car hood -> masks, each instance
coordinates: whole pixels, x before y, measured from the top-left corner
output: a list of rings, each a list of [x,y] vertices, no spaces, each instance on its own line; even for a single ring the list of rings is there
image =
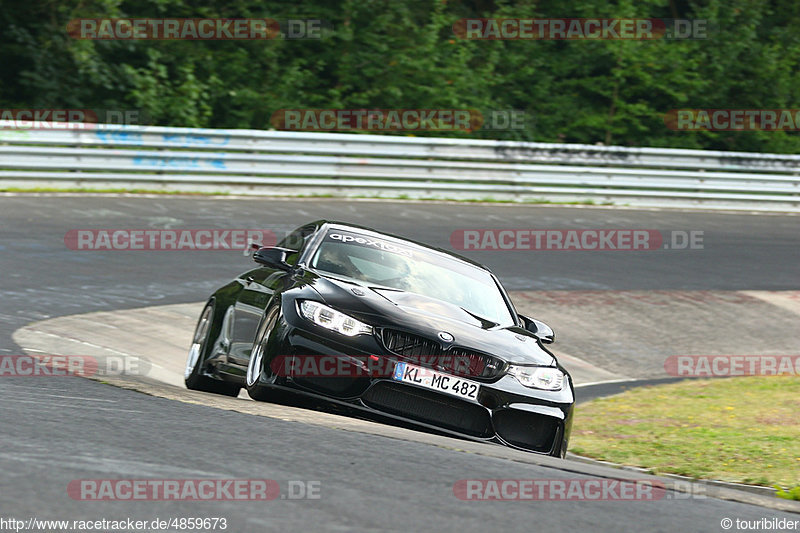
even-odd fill
[[[364,282],[350,281],[306,272],[303,277],[319,294],[325,303],[378,328],[385,327],[411,332],[436,341],[440,332],[450,333],[455,339],[449,345],[468,348],[494,355],[511,363],[544,365],[551,366],[556,364],[555,357],[539,343],[535,336],[526,330],[516,326],[502,327],[475,316],[457,306],[444,301],[413,293],[369,284]]]

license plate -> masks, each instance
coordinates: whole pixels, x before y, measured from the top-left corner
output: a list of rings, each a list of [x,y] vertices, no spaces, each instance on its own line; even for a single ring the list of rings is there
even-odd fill
[[[480,385],[475,382],[404,362],[398,362],[393,372],[392,379],[401,382],[414,384],[426,388],[453,395],[462,398],[477,400],[478,393],[480,389]]]

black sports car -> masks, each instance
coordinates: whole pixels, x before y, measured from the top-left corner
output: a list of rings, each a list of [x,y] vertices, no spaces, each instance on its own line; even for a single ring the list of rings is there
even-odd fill
[[[201,313],[186,365],[185,384],[190,389],[235,396],[243,386],[254,400],[278,400],[288,389],[462,437],[500,443],[520,449],[563,457],[568,447],[574,402],[572,379],[543,344],[554,342],[554,332],[544,323],[518,314],[500,282],[487,268],[447,251],[354,225],[319,220],[298,228],[275,247],[259,247],[252,255],[259,267],[243,274],[214,293]]]

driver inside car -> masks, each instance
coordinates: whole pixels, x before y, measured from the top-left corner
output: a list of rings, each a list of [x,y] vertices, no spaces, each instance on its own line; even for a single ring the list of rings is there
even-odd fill
[[[366,281],[362,273],[353,263],[350,258],[349,254],[338,245],[326,245],[322,246],[317,256],[314,267],[331,273],[343,275],[352,278]]]

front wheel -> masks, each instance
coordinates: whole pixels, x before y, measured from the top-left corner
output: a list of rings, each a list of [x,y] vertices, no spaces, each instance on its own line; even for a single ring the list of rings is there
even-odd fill
[[[253,400],[271,402],[280,401],[283,395],[280,391],[264,386],[264,382],[275,383],[276,376],[264,377],[264,361],[268,343],[280,316],[280,309],[278,305],[269,310],[263,319],[256,335],[252,349],[246,375],[246,387],[249,395]]]
[[[213,323],[214,307],[213,302],[209,302],[203,310],[195,330],[191,346],[187,358],[184,374],[185,384],[188,389],[230,396],[238,396],[241,387],[237,385],[212,378],[202,375],[202,371],[206,349]]]

